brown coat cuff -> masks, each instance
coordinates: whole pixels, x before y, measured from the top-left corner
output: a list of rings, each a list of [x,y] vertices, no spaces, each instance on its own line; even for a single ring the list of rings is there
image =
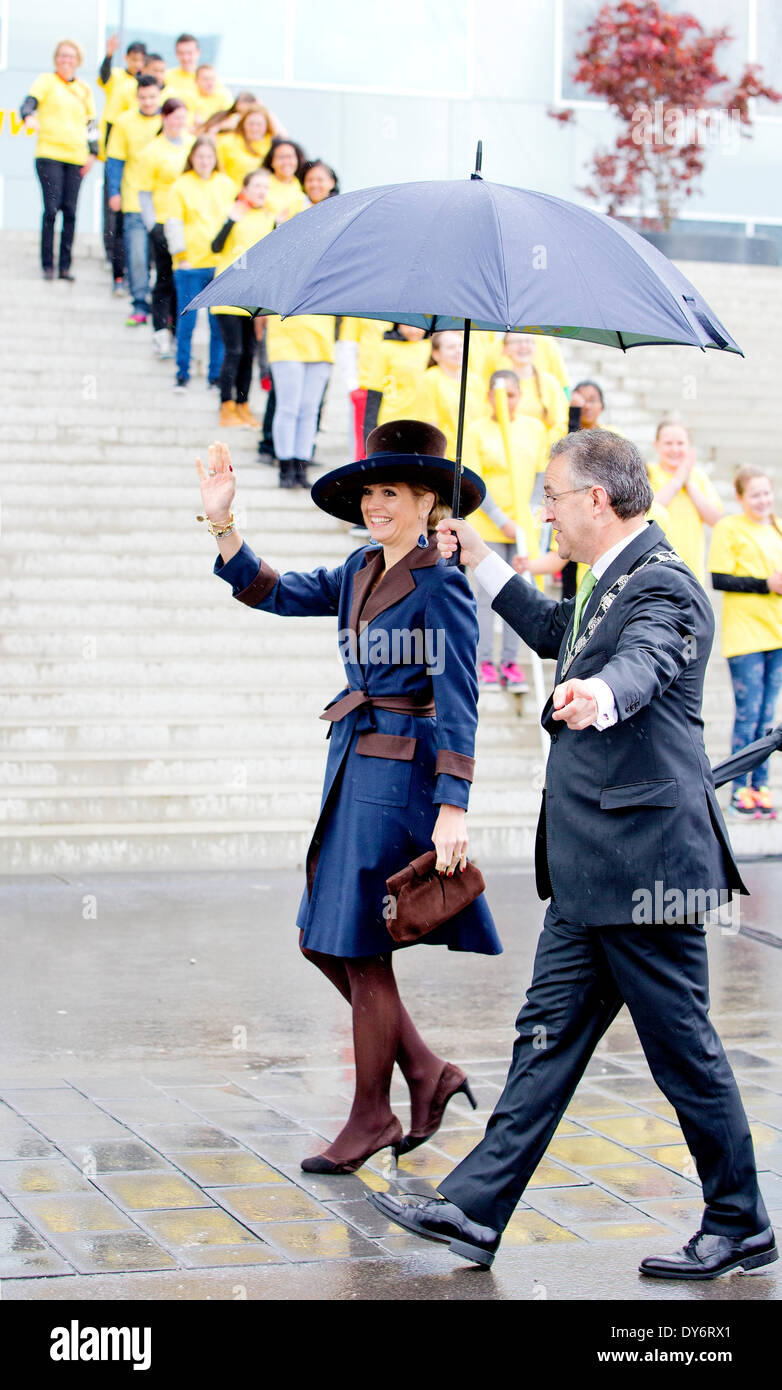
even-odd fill
[[[279,578],[279,574],[263,560],[260,560],[259,569],[255,578],[245,589],[234,595],[235,598],[251,607],[257,606],[268,594],[277,582]]]
[[[448,750],[440,749],[438,753],[436,762],[435,775],[445,774],[454,776],[472,782],[474,774],[475,758]]]

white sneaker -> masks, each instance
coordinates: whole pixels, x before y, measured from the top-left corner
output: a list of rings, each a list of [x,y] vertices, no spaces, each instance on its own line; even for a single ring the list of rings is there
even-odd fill
[[[153,332],[153,347],[154,355],[160,360],[173,358],[174,354],[174,343],[173,336],[169,329],[160,329]]]

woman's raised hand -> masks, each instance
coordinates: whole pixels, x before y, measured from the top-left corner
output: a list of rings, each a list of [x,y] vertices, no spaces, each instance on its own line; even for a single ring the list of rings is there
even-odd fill
[[[236,479],[233,471],[228,446],[219,442],[213,442],[208,449],[208,473],[205,471],[200,457],[195,460],[199,476],[204,511],[207,517],[218,526],[229,518],[236,489]]]

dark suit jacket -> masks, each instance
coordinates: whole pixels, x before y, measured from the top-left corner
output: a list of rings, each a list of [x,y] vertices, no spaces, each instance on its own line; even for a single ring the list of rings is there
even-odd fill
[[[553,897],[566,920],[596,926],[673,921],[728,901],[732,888],[746,893],[731,850],[704,747],[701,708],[704,677],[714,634],[714,616],[707,596],[686,564],[654,562],[628,581],[563,679],[600,676],[610,686],[616,701],[618,723],[609,729],[572,731],[552,718],[551,696],[541,718],[552,739],[536,844],[536,877],[540,898]],[[556,658],[558,684],[571,630],[574,600],[556,603],[517,575],[498,594],[492,606],[541,657]],[[624,549],[596,585],[582,615],[581,633],[597,610],[601,597],[620,575],[632,573],[652,551],[672,550],[654,522]]]

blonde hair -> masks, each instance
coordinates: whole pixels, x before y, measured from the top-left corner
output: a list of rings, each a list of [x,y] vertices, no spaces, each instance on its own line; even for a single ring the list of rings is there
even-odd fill
[[[657,426],[655,437],[655,442],[657,442],[663,429],[670,427],[682,428],[687,435],[688,439],[691,439],[690,430],[677,415],[672,414],[664,417]]]
[[[542,422],[547,428],[550,424],[550,416],[549,411],[544,401],[538,369],[531,357],[530,364],[540,407]],[[503,348],[510,338],[520,336],[506,333],[503,339]],[[515,377],[520,389],[520,384],[518,376]]]
[[[740,500],[743,496],[747,485],[752,479],[760,477],[764,478],[772,485],[772,480],[768,472],[757,465],[737,465],[733,481],[736,495]],[[782,530],[776,516],[772,514],[771,519],[771,524],[777,533],[782,535]]]
[[[77,66],[82,66],[84,61],[84,53],[80,44],[76,41],[70,38],[63,38],[57,42],[54,52],[54,62],[56,63],[57,56],[61,49],[66,46],[73,48],[77,56]]]
[[[771,483],[771,479],[767,471],[755,465],[745,464],[747,465],[738,465],[735,472],[733,481],[736,494],[740,499],[743,495],[747,484],[753,479],[759,477],[765,478]]]
[[[434,532],[439,522],[452,515],[451,507],[439,495],[433,487],[419,484],[409,484],[412,492],[419,499],[427,494],[434,493],[435,499],[426,521],[427,531],[430,534]]]
[[[271,136],[271,123],[268,110],[261,103],[256,103],[245,111],[242,115],[235,128],[235,133],[240,135],[247,151],[251,154],[256,154],[246,133],[245,126],[248,118],[254,114],[262,114],[266,122],[266,135]],[[265,139],[264,135],[261,140]]]

